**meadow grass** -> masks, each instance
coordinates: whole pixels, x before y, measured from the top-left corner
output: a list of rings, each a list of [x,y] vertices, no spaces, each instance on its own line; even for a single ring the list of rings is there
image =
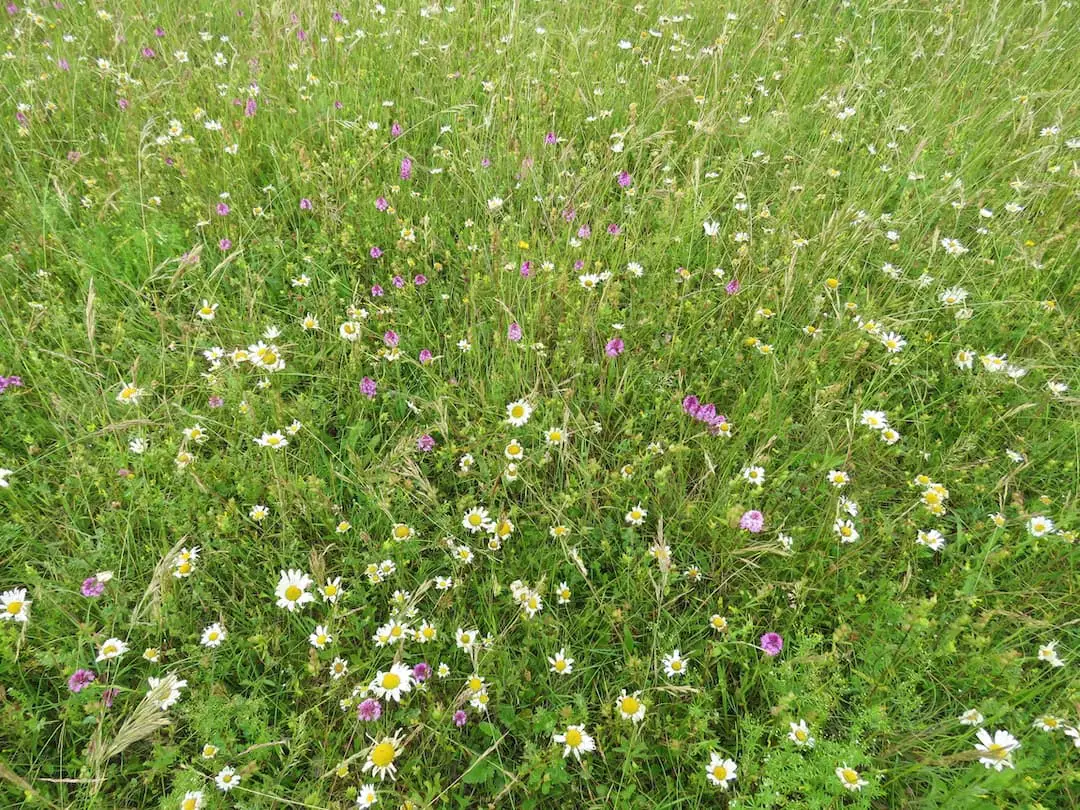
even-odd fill
[[[779,808],[1070,808],[1080,803],[1080,608],[1077,531],[1080,256],[1080,9],[1059,1],[697,2],[213,3],[110,4],[94,2],[11,4],[2,16],[3,151],[0,172],[0,806],[63,808]]]

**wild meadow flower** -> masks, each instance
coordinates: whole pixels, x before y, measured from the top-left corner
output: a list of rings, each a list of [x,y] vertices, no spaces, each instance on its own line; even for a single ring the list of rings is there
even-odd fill
[[[95,661],[98,662],[109,660],[119,657],[128,651],[129,647],[127,643],[114,637],[110,637],[103,642],[99,648]]]
[[[595,750],[595,741],[586,731],[584,725],[569,725],[563,734],[553,734],[553,743],[564,745],[563,756],[565,760],[571,753],[580,761],[582,753],[587,753]]]
[[[417,446],[420,451],[425,452],[429,452],[433,450],[436,443],[434,438],[427,434],[423,434],[417,440]]]
[[[81,584],[80,591],[83,596],[89,598],[95,598],[101,595],[105,589],[105,581],[101,580],[98,576],[92,576],[85,579]]]
[[[561,675],[567,675],[572,674],[573,670],[574,659],[566,656],[564,649],[560,649],[554,656],[548,657],[549,668],[551,672]]]
[[[974,746],[979,755],[979,762],[987,768],[1000,772],[1005,768],[1014,768],[1012,753],[1021,747],[1020,742],[1007,731],[1003,730],[996,730],[992,735],[984,729],[979,728],[976,735],[979,742]]]
[[[395,761],[401,752],[403,743],[400,731],[391,736],[385,736],[378,740],[369,748],[365,762],[362,768],[362,772],[375,774],[382,780],[389,776],[392,780],[396,778],[396,769]]]
[[[453,722],[456,727],[462,727],[467,724],[468,716],[465,711],[458,709],[460,710],[455,711],[453,717]]]
[[[769,632],[762,635],[760,639],[760,647],[766,654],[772,657],[779,655],[783,647],[783,639],[780,634],[773,632]]]
[[[307,604],[314,601],[314,596],[306,590],[313,584],[313,580],[303,572],[297,569],[290,569],[286,571],[281,571],[278,583],[275,590],[275,594],[277,598],[277,606],[293,612]]]
[[[522,338],[522,328],[515,322],[509,325],[507,332],[507,339],[512,342],[519,342]]]
[[[616,337],[609,340],[605,346],[605,355],[611,358],[615,358],[621,355],[624,351],[625,345],[621,338]]]
[[[224,627],[220,623],[216,622],[208,626],[204,629],[200,639],[200,644],[205,647],[210,648],[215,648],[220,646],[227,637],[227,633]]]
[[[68,680],[68,688],[73,693],[78,693],[88,686],[96,680],[96,676],[93,671],[85,669],[78,669],[72,674]]]
[[[805,720],[801,719],[797,722],[789,722],[790,730],[787,737],[798,746],[803,747],[814,747],[816,742],[814,738],[810,733],[809,729]]]
[[[725,758],[717,752],[711,752],[710,760],[706,768],[706,774],[710,783],[724,790],[728,789],[737,777],[737,765],[733,760]]]
[[[382,712],[382,705],[376,698],[367,698],[358,705],[357,714],[359,719],[366,722],[370,722],[380,719]]]
[[[661,663],[665,673],[670,678],[676,678],[684,675],[688,669],[688,662],[681,654],[679,649],[675,649],[670,653],[664,656]]]
[[[643,720],[646,712],[646,707],[644,703],[640,698],[640,691],[628,694],[624,688],[615,702],[615,709],[622,718],[636,724]]]
[[[752,533],[760,533],[764,528],[765,519],[762,513],[757,510],[750,510],[743,513],[739,521],[739,528],[743,529]]]
[[[850,767],[846,763],[836,768],[835,773],[841,784],[847,790],[853,792],[861,791],[862,788],[869,784],[868,780],[863,779],[858,771]]]

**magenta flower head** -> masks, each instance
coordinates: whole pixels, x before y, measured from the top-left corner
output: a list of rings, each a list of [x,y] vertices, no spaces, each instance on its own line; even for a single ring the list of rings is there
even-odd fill
[[[773,632],[768,632],[761,636],[760,641],[761,648],[768,656],[775,656],[779,654],[783,647],[783,639],[780,634]]]
[[[416,681],[421,683],[427,680],[431,675],[431,666],[425,662],[420,662],[413,667],[413,675]]]
[[[372,297],[381,297],[384,295],[384,291],[380,284],[372,285],[371,292]]]
[[[370,254],[371,258],[375,259],[379,259],[383,254],[382,249],[377,246],[373,246],[370,250]]]
[[[230,239],[226,238],[222,238],[219,242],[219,247],[221,251],[226,251],[232,248],[232,243]]]
[[[95,681],[96,677],[95,673],[89,670],[83,669],[77,669],[70,677],[68,681],[68,688],[73,693],[77,693]]]
[[[631,186],[633,181],[631,176],[628,172],[624,170],[618,176],[618,186],[625,188]]]
[[[127,110],[130,105],[130,101],[125,98],[120,98],[118,101],[118,105],[121,110]]]
[[[366,376],[361,379],[360,388],[361,393],[370,399],[374,399],[376,395],[376,382],[371,378]]]
[[[249,97],[246,102],[245,107],[245,117],[252,117],[256,114],[257,110],[257,103],[255,99],[251,97]]]
[[[742,515],[739,522],[739,527],[753,533],[760,533],[764,527],[764,516],[759,510],[749,510]]]
[[[405,286],[405,282],[404,278],[400,275],[395,275],[392,279],[392,284],[395,288],[400,289]]]
[[[107,688],[102,694],[102,702],[106,708],[112,708],[115,698],[119,693],[119,689],[115,688]]]
[[[213,409],[221,408],[224,404],[223,398],[217,395],[211,395],[208,400],[208,406]]]
[[[606,356],[613,358],[617,357],[623,353],[624,349],[624,341],[617,337],[608,341],[605,347],[605,352]]]
[[[433,354],[430,350],[425,348],[420,351],[419,356],[419,362],[423,365],[427,365],[433,361]]]
[[[621,232],[621,227],[616,223],[612,223],[607,226],[607,231],[609,235],[618,236]]]
[[[514,322],[509,325],[507,335],[508,340],[515,342],[522,340],[522,329],[518,323]]]
[[[412,161],[408,156],[402,159],[400,166],[400,176],[402,180],[410,180],[412,173]]]
[[[381,704],[377,699],[371,698],[367,698],[360,703],[357,710],[358,719],[370,722],[380,718],[383,710]]]
[[[149,59],[153,59],[156,55],[153,49],[148,47],[144,47],[141,52],[143,57]]]
[[[427,434],[418,437],[417,444],[418,449],[423,452],[429,452],[433,450],[435,446],[435,441],[433,437]]]
[[[399,342],[399,337],[395,331],[391,330],[387,330],[384,334],[383,339],[386,346],[390,348],[396,347]]]
[[[104,591],[105,587],[105,583],[96,576],[91,576],[84,580],[81,586],[81,592],[84,597],[91,598],[95,598],[101,595]]]
[[[737,278],[732,278],[725,287],[725,290],[728,295],[733,295],[737,294],[740,288],[740,284]]]
[[[392,137],[397,138],[402,134],[402,128],[400,124],[396,121],[394,121],[391,126],[390,132]]]
[[[413,283],[417,286],[422,286],[427,283],[427,277],[423,274],[418,274],[414,276]]]
[[[216,210],[219,216],[227,216],[230,211],[230,207],[226,203],[222,202],[217,205]]]
[[[380,211],[385,211],[388,209],[389,205],[388,201],[383,197],[381,196],[376,199],[375,203],[375,207]]]
[[[532,270],[532,262],[527,260],[521,263],[520,270],[520,275],[524,278],[530,277]]]
[[[454,725],[460,728],[466,725],[468,717],[466,711],[458,709],[453,716]]]
[[[556,133],[552,132],[548,132],[545,137],[545,145],[553,145],[557,143],[557,138]]]
[[[307,198],[301,198],[299,206],[301,210],[311,210],[313,206],[311,200]]]

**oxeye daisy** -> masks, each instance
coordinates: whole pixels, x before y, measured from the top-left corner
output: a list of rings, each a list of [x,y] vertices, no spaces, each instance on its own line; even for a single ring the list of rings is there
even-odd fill
[[[788,738],[798,746],[803,747],[814,747],[816,741],[811,735],[805,720],[800,719],[798,722],[791,722]]]
[[[137,405],[140,398],[144,395],[145,391],[137,386],[132,382],[123,385],[116,398],[118,402],[125,404]]]
[[[119,639],[110,637],[103,642],[99,648],[95,661],[99,662],[116,658],[127,652],[129,648],[127,643]]]
[[[1037,654],[1038,659],[1056,668],[1065,666],[1065,662],[1060,658],[1056,650],[1057,641],[1051,641],[1039,647]]]
[[[462,526],[471,533],[476,533],[484,529],[489,523],[488,511],[481,507],[473,507],[464,514],[462,521]]]
[[[850,482],[850,478],[846,472],[839,470],[832,470],[827,473],[827,481],[833,486],[840,489]]]
[[[563,444],[565,440],[565,433],[563,429],[559,427],[550,427],[545,432],[545,441],[548,446],[557,446]]]
[[[1046,714],[1036,718],[1033,724],[1036,728],[1048,733],[1060,730],[1067,726],[1062,719],[1053,715]]]
[[[436,640],[437,636],[437,628],[425,620],[415,632],[414,636],[416,641],[422,644]]]
[[[300,570],[290,569],[286,571],[281,571],[279,580],[275,592],[277,599],[277,606],[293,612],[307,604],[314,601],[315,597],[307,590],[312,584],[312,579]]]
[[[1027,529],[1030,535],[1037,538],[1042,537],[1054,531],[1055,525],[1051,519],[1041,515],[1037,515],[1030,518],[1027,525]]]
[[[263,447],[267,447],[274,450],[281,450],[288,446],[289,442],[279,430],[272,433],[266,431],[259,437],[255,439],[256,444]]]
[[[369,783],[361,785],[357,792],[356,803],[358,810],[365,810],[375,805],[378,801],[377,792],[374,785]]]
[[[511,440],[506,446],[504,450],[504,455],[508,460],[515,461],[522,459],[524,454],[523,446],[516,440]]]
[[[549,667],[551,672],[562,675],[568,675],[572,673],[573,669],[574,659],[566,657],[564,649],[560,649],[554,656],[548,658]]]
[[[834,531],[838,536],[841,543],[852,543],[859,539],[859,534],[851,520],[837,519],[834,524]]]
[[[457,647],[470,654],[477,646],[479,638],[479,633],[475,630],[464,630],[458,627],[455,637]]]
[[[402,742],[399,731],[392,736],[386,736],[375,742],[368,751],[366,760],[361,772],[375,774],[382,780],[388,776],[394,780],[397,769],[395,763],[396,758],[400,755],[402,748]]]
[[[934,551],[941,551],[945,546],[945,539],[939,531],[935,530],[918,530],[916,538],[916,543],[929,548]]]
[[[380,671],[370,683],[369,690],[381,699],[391,700],[395,702],[400,702],[403,694],[410,692],[413,687],[413,674],[411,669],[402,663],[394,663],[388,671]]]
[[[628,695],[624,688],[616,700],[615,707],[621,717],[636,724],[644,718],[646,709],[644,702],[640,700],[640,692],[635,692]]]
[[[336,603],[344,593],[341,583],[342,581],[341,577],[337,577],[328,581],[318,589],[324,601],[332,604]]]
[[[766,477],[764,468],[760,466],[747,466],[742,471],[742,477],[747,481],[752,484],[760,486],[765,482]]]
[[[729,788],[731,784],[737,777],[737,765],[733,760],[724,758],[718,753],[712,752],[710,756],[710,760],[706,769],[708,781],[724,790]]]
[[[412,539],[416,534],[415,530],[406,524],[402,523],[395,523],[392,528],[391,533],[391,537],[394,541],[403,542]]]
[[[345,676],[348,672],[348,661],[337,656],[332,662],[329,669],[331,678],[337,680]]]
[[[202,758],[209,760],[215,758],[219,750],[217,746],[208,743],[203,746],[201,753]]]
[[[28,609],[32,602],[26,598],[27,594],[27,588],[14,588],[0,593],[0,620],[24,623],[28,621]]]
[[[517,400],[507,405],[506,409],[507,413],[507,422],[514,427],[523,427],[529,420],[533,410],[530,404],[524,400]]]
[[[179,810],[201,810],[203,807],[203,795],[202,791],[186,791],[179,805]]]
[[[220,646],[227,637],[227,633],[224,627],[219,623],[213,623],[204,629],[202,634],[200,643],[204,646],[210,648],[215,648]]]
[[[1012,753],[1022,745],[1006,730],[996,730],[993,735],[981,728],[977,732],[977,737],[979,741],[975,746],[976,751],[980,753],[979,762],[987,768],[1000,772],[1005,768],[1013,768]]]
[[[196,313],[199,318],[206,321],[210,321],[215,318],[218,307],[218,303],[211,303],[206,299],[202,299],[202,305],[197,309]]]
[[[222,792],[228,792],[241,782],[241,777],[232,767],[226,766],[219,771],[215,778],[215,783]]]
[[[625,515],[625,521],[629,524],[635,526],[639,526],[643,524],[648,513],[640,503],[632,507]]]
[[[984,716],[976,709],[968,709],[957,719],[962,725],[973,726],[980,726],[984,721]]]
[[[666,675],[670,678],[684,675],[688,667],[688,662],[681,655],[680,650],[676,649],[662,658],[662,664]]]
[[[566,582],[562,581],[556,589],[557,600],[559,604],[566,604],[570,602],[571,596],[571,590]]]
[[[865,786],[869,784],[867,780],[862,779],[858,771],[844,764],[834,770],[837,777],[844,788],[853,792],[859,791]]]
[[[883,411],[867,410],[863,410],[860,420],[861,424],[874,430],[881,430],[888,426],[888,421],[886,415]]]
[[[181,690],[187,687],[187,681],[176,677],[170,673],[163,678],[149,677],[148,681],[149,689],[147,695],[157,708],[164,711],[172,707],[181,698]]]
[[[324,649],[328,644],[332,643],[333,639],[327,628],[323,625],[317,625],[309,637],[310,644],[317,649]]]
[[[572,752],[579,761],[582,753],[590,752],[595,750],[595,743],[593,739],[586,731],[584,725],[569,725],[564,733],[553,735],[553,742],[564,745],[563,758],[568,757]]]
[[[719,614],[713,614],[709,620],[709,626],[714,630],[718,632],[725,632],[728,628],[728,623],[727,619]]]

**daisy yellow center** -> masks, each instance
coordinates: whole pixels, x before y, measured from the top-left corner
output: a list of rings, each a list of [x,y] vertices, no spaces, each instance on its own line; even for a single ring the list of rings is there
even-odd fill
[[[350,334],[354,332],[355,328],[350,324],[344,324],[343,330],[345,333]]]
[[[402,635],[403,629],[401,626],[395,625],[390,632],[391,637],[399,637]]]
[[[512,442],[508,447],[508,452],[512,455],[517,455],[520,451],[520,446]]]
[[[853,530],[849,527],[845,526],[841,528],[841,534],[846,537],[851,536]]]
[[[560,672],[564,670],[567,666],[566,661],[562,659],[558,659],[555,663],[555,669]]]
[[[565,599],[569,599],[571,595],[569,589],[564,589],[560,591],[560,596]]]
[[[641,512],[637,510],[633,510],[632,509],[631,514],[632,519],[637,520],[641,519]]]
[[[461,634],[461,641],[463,644],[467,644],[471,643],[471,637],[468,633]]]
[[[583,738],[581,732],[576,729],[568,729],[566,736],[566,744],[572,748],[577,748],[582,744]]]
[[[328,638],[326,634],[317,634],[317,642],[320,644],[325,644]]]
[[[512,416],[515,418],[521,418],[524,414],[524,410],[523,406],[519,405],[515,405],[512,409]]]
[[[425,627],[422,631],[423,636],[428,639],[434,638],[435,633],[434,629],[430,627]]]
[[[848,768],[842,770],[842,777],[844,781],[850,784],[854,784],[858,782],[859,778],[859,774],[853,769]]]
[[[302,595],[302,589],[295,585],[290,585],[284,590],[284,595],[287,600],[293,602],[297,601]]]
[[[530,597],[527,604],[530,609],[537,609],[538,605],[538,600],[534,597]]]
[[[223,782],[227,783],[231,782],[233,778],[233,774],[229,773],[225,773],[227,774],[222,774],[221,778]]]
[[[1045,725],[1052,728],[1057,727],[1058,723],[1057,719],[1052,717],[1045,717],[1042,722]]]
[[[479,526],[482,522],[481,514],[474,513],[469,515],[469,523],[474,526]]]
[[[178,567],[178,571],[183,574],[191,573],[192,567],[190,562],[185,561],[181,563]]]
[[[267,351],[262,353],[261,357],[264,363],[268,365],[272,365],[277,362],[277,355],[271,351]]]
[[[181,810],[197,810],[197,804],[196,800],[192,798],[184,799],[181,805]]]
[[[795,737],[800,741],[804,742],[808,739],[808,734],[805,730],[799,729],[795,731]]]
[[[394,531],[396,537],[401,538],[407,537],[409,533],[409,530],[407,526],[397,526]]]
[[[371,754],[371,760],[374,765],[379,768],[386,768],[392,763],[396,754],[396,750],[393,744],[389,742],[384,742],[376,745]]]
[[[103,655],[112,655],[116,653],[117,649],[115,645],[109,644],[103,647],[102,652]]]
[[[632,696],[628,696],[621,699],[621,711],[627,715],[633,715],[637,713],[640,707],[640,701]]]
[[[712,623],[713,627],[720,629],[724,627],[725,623],[723,619],[718,617],[718,618],[713,619]]]
[[[333,596],[337,594],[338,590],[337,586],[332,584],[327,584],[324,589],[326,596]]]
[[[211,631],[208,636],[209,640],[212,641],[216,641],[219,637],[219,633],[216,631]]]
[[[383,689],[395,689],[401,684],[401,677],[394,673],[386,673],[383,677],[382,682]]]
[[[336,661],[333,665],[334,672],[340,672],[344,671],[344,664]]]
[[[671,663],[672,670],[677,671],[681,671],[683,665],[682,661],[676,660]]]
[[[16,615],[21,612],[23,606],[23,602],[15,600],[8,603],[7,608],[7,612],[12,615]]]
[[[717,765],[713,767],[712,773],[715,779],[719,781],[722,781],[726,779],[728,774],[727,769],[722,765]]]
[[[483,684],[480,678],[476,677],[472,677],[469,682],[469,687],[471,691],[477,692],[482,688]]]
[[[552,431],[550,434],[550,439],[553,441],[557,441],[561,440],[562,435],[560,431]]]
[[[998,760],[1005,759],[1008,755],[1008,751],[1005,746],[997,743],[992,743],[987,750],[987,755],[992,758]]]

